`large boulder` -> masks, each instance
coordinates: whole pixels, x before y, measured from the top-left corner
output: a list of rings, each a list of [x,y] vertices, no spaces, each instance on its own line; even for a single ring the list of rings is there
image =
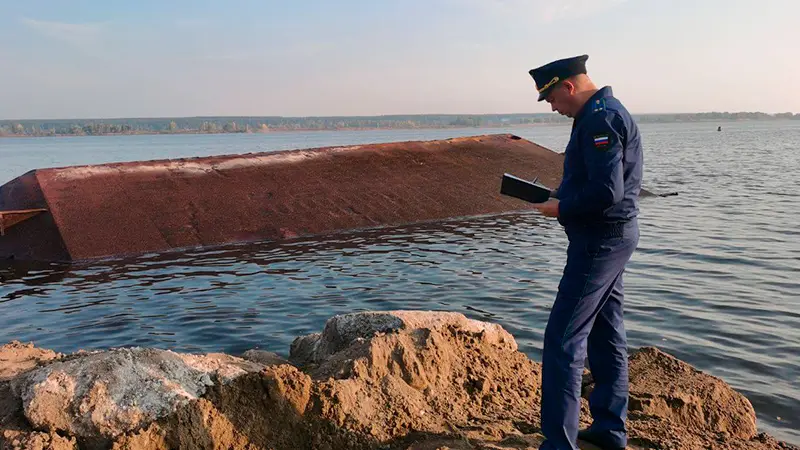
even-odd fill
[[[538,414],[540,368],[518,350],[514,338],[499,325],[469,319],[458,313],[395,311],[391,312],[349,314],[334,317],[327,322],[322,333],[296,339],[291,347],[290,361],[306,366],[309,374],[320,384],[316,407],[321,416],[342,427],[385,441],[405,435],[411,431],[437,433],[488,422],[534,422]]]
[[[326,322],[323,332],[295,338],[291,346],[290,359],[295,364],[304,365],[319,363],[350,346],[355,342],[384,334],[395,333],[412,334],[416,331],[425,329],[438,331],[448,328],[458,329],[466,332],[480,334],[485,341],[512,351],[518,350],[514,338],[499,325],[470,319],[459,313],[430,311],[387,311],[385,312],[361,312],[334,316]]]
[[[25,417],[35,429],[60,431],[86,439],[111,439],[174,412],[178,407],[199,398],[215,383],[226,383],[243,374],[260,370],[262,366],[248,361],[222,354],[200,355],[182,354],[156,349],[127,348],[79,355],[38,368],[14,383],[14,389],[21,397]]]

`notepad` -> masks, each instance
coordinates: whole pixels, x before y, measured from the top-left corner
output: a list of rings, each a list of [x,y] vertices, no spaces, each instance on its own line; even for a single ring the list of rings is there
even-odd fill
[[[502,176],[501,190],[501,194],[521,199],[531,203],[542,203],[547,201],[551,195],[551,190],[545,186],[538,183],[538,178],[533,181],[527,181],[510,174],[506,173]]]

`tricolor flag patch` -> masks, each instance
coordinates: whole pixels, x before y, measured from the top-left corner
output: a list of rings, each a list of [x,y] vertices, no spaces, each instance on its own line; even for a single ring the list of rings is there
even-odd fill
[[[607,148],[610,142],[609,136],[608,134],[604,134],[602,135],[598,135],[593,137],[594,144],[596,148],[603,149]]]

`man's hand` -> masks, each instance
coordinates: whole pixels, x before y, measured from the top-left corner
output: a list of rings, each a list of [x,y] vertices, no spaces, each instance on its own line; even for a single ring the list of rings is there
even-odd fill
[[[548,217],[558,217],[559,213],[559,200],[551,198],[545,202],[538,204],[534,204],[534,207],[544,215]]]

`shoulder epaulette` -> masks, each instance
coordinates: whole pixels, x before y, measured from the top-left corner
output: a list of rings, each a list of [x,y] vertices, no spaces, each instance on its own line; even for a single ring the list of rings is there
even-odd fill
[[[606,111],[606,104],[605,99],[597,99],[592,106],[592,112],[595,113]]]

